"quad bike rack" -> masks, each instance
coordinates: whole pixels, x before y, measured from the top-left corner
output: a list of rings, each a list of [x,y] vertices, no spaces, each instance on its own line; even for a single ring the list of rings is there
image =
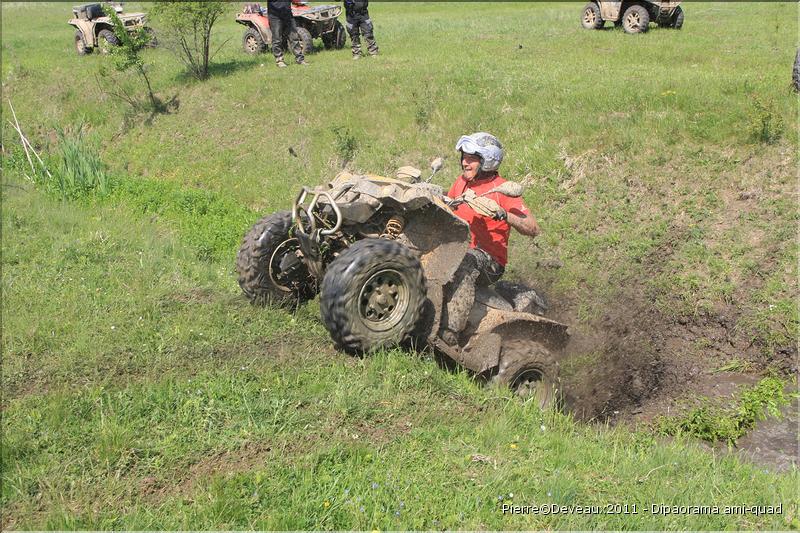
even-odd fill
[[[314,190],[304,186],[294,202],[292,209],[292,223],[296,226],[296,231],[308,237],[312,237],[315,241],[319,241],[319,236],[328,236],[337,232],[341,227],[343,220],[342,214],[334,198],[328,191]],[[320,197],[324,197],[333,210],[336,216],[336,222],[332,228],[322,229],[317,230],[315,218],[313,213],[318,204]],[[306,231],[301,215],[305,215],[310,229]],[[303,205],[310,193],[313,197],[307,207]]]

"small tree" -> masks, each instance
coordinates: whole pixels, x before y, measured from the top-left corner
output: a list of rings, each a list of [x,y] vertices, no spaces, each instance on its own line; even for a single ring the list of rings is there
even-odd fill
[[[163,111],[164,105],[154,93],[150,79],[147,72],[147,67],[141,55],[141,51],[151,43],[152,35],[143,27],[134,32],[129,33],[113,8],[105,8],[106,15],[110,17],[113,25],[113,30],[119,42],[119,46],[114,46],[109,49],[115,72],[134,72],[140,79],[145,86],[149,105],[152,111],[157,112]],[[100,71],[101,77],[108,79],[111,83],[108,91],[113,95],[126,101],[135,109],[140,107],[139,101],[136,96],[129,93],[103,66]]]
[[[201,80],[206,79],[209,74],[209,63],[213,56],[210,50],[212,29],[219,16],[224,12],[226,2],[201,2],[157,1],[151,13],[156,20],[160,22],[159,34],[178,55],[185,64],[192,75]]]

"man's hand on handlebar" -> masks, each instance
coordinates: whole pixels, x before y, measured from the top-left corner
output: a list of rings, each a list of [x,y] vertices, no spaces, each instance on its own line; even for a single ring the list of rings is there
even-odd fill
[[[492,219],[499,221],[507,221],[508,215],[505,209],[501,207],[498,205],[495,209],[493,215],[492,214]]]

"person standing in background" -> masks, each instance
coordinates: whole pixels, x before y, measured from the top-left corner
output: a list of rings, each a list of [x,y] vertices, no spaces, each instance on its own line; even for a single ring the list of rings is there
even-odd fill
[[[379,50],[374,36],[373,25],[368,10],[369,0],[345,0],[344,4],[346,15],[346,27],[351,39],[352,47],[353,59],[358,59],[362,56],[361,47],[360,34],[363,33],[367,46],[368,51],[371,56],[376,56]]]
[[[272,40],[271,47],[278,67],[283,68],[287,66],[284,60],[282,43],[284,36],[288,36],[288,40],[296,59],[296,63],[300,65],[307,66],[308,64],[305,60],[302,49],[302,44],[298,36],[296,24],[293,17],[290,0],[284,1],[269,0],[267,3],[267,11],[269,24],[272,35]]]

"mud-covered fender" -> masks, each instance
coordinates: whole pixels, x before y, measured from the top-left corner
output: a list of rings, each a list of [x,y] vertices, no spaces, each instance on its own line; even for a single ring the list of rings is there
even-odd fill
[[[267,16],[255,14],[251,14],[239,14],[235,20],[238,23],[250,28],[256,29],[259,33],[262,39],[267,46],[270,46],[272,41],[272,35]]]
[[[478,303],[471,312],[466,332],[470,337],[470,341],[461,351],[456,360],[462,365],[475,372],[480,373],[497,366],[500,362],[503,344],[520,339],[536,342],[555,353],[563,349],[569,339],[567,325],[536,315],[492,308]]]
[[[87,47],[92,48],[97,45],[96,38],[97,36],[94,28],[96,24],[92,22],[79,19],[72,19],[67,23],[80,31],[82,35],[84,44]]]

